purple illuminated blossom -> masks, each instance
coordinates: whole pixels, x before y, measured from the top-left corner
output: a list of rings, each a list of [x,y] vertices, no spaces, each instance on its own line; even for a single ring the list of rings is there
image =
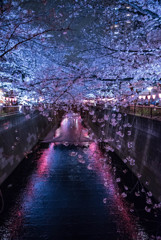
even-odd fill
[[[98,122],[101,127],[101,135],[97,140],[92,132],[88,138],[98,143],[104,142],[106,152],[114,152],[113,144],[115,140],[106,136],[106,124],[109,123],[111,128],[116,129],[117,138],[116,147],[119,151],[121,147],[121,138],[123,138],[126,134],[128,138],[127,147],[129,153],[133,147],[133,142],[131,142],[132,126],[135,123],[127,123],[122,124],[122,120],[128,115],[119,113],[119,107],[127,107],[138,100],[138,93],[150,86],[159,83],[161,78],[161,32],[160,28],[161,10],[161,5],[159,1],[151,0],[121,0],[108,4],[103,1],[99,2],[95,0],[87,1],[33,1],[22,1],[22,5],[16,1],[12,1],[8,5],[4,0],[4,9],[1,9],[0,34],[0,43],[1,47],[0,52],[0,87],[4,87],[8,91],[14,89],[16,91],[21,103],[25,105],[32,104],[38,102],[45,106],[39,106],[39,110],[44,117],[47,117],[48,121],[53,120],[45,110],[52,104],[52,109],[55,116],[60,105],[64,111],[68,112],[71,105],[75,104],[85,111],[89,113],[92,123]],[[96,105],[96,99],[103,102],[103,98],[109,98],[114,99],[110,102],[104,102],[102,109],[106,111],[110,106],[113,110],[112,116],[106,112],[97,119],[95,112],[92,107]],[[129,156],[125,157],[124,162],[131,166],[135,166],[135,159]],[[73,151],[68,154],[73,157],[77,156],[80,163],[86,163],[82,156]],[[147,193],[147,205],[151,204],[152,191]],[[15,143],[10,149],[14,150],[21,139],[17,135]],[[144,194],[145,190],[141,188],[139,192],[135,190],[135,196],[139,197],[141,193]],[[7,123],[2,126],[6,130],[10,127],[10,123]],[[83,104],[84,99],[91,101],[89,105]],[[28,120],[32,117],[27,113],[24,119]],[[152,209],[146,206],[145,211],[150,212]],[[161,204],[155,204],[154,208],[160,208]],[[92,171],[92,166],[90,163],[87,168]],[[122,198],[126,197],[127,193],[122,193]],[[144,185],[148,186],[150,184],[147,180]],[[124,169],[122,173],[126,174],[128,170]],[[139,172],[136,177],[141,178],[141,174]],[[121,178],[117,178],[115,182],[120,182]],[[64,142],[65,147],[70,143]],[[105,162],[105,159],[100,159],[101,162]],[[118,210],[122,211],[120,205]],[[124,186],[127,192],[128,187]],[[84,153],[88,153],[85,148]],[[104,184],[108,185],[107,180]],[[112,169],[116,172],[115,168]]]

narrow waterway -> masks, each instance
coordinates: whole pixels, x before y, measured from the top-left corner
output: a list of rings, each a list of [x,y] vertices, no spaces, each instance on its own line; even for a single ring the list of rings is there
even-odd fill
[[[149,239],[145,224],[133,213],[133,205],[126,199],[126,193],[122,194],[118,186],[119,178],[114,174],[110,162],[111,160],[109,156],[104,157],[95,141],[89,140],[88,131],[81,125],[81,118],[77,115],[73,115],[67,114],[63,120],[59,129],[57,129],[55,138],[51,139],[49,143],[44,143],[40,145],[38,149],[26,159],[25,159],[21,165],[12,175],[7,184],[7,189],[5,192],[5,211],[1,214],[0,227],[0,232],[1,240],[66,240],[94,240],[98,239],[103,240],[136,240]]]

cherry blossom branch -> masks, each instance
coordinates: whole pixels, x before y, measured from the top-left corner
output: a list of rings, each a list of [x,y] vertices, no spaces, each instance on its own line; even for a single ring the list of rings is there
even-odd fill
[[[40,36],[46,33],[54,31],[63,31],[67,29],[63,29],[63,28],[58,30],[52,29],[44,30],[44,31],[37,33],[36,33],[21,41],[20,41],[10,48],[2,53],[0,56],[0,58],[2,58],[8,53],[15,49],[20,45],[22,45],[22,44],[27,42],[37,37],[38,36]]]
[[[127,4],[137,11],[138,12],[143,15],[148,15],[152,17],[153,18],[158,18],[159,20],[160,16],[159,15],[153,12],[148,9],[144,9],[141,7],[140,7],[137,5],[128,1],[129,0],[120,0],[120,2]]]

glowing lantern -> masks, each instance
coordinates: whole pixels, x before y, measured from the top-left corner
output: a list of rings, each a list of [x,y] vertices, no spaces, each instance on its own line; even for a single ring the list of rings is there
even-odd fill
[[[159,95],[159,98],[161,98],[161,92]]]
[[[3,92],[0,88],[0,103],[4,103],[4,97]]]
[[[152,98],[155,99],[156,97],[156,95],[152,95]]]
[[[150,101],[151,96],[152,95],[148,95],[147,97]]]

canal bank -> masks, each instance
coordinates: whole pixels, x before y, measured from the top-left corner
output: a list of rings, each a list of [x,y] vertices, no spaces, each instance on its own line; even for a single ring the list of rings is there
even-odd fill
[[[135,198],[131,202],[123,195],[117,180],[120,176],[115,174],[111,165],[109,156],[104,156],[100,150],[97,143],[92,141],[84,142],[85,138],[89,139],[88,131],[81,124],[81,119],[75,117],[64,118],[59,129],[56,132],[58,142],[48,144],[41,143],[37,149],[32,153],[28,155],[28,159],[25,158],[11,176],[7,180],[8,187],[4,186],[2,189],[5,201],[5,209],[0,219],[0,233],[2,240],[8,239],[21,240],[35,239],[42,240],[46,239],[51,240],[70,240],[74,239],[83,240],[126,240],[149,240],[151,235],[157,234],[158,237],[159,220],[151,217],[148,220],[147,215],[151,216],[149,212],[143,217],[144,221],[143,224],[140,210],[144,208],[139,200],[138,212],[135,208],[134,204]],[[122,185],[128,187],[127,183],[122,180]],[[79,144],[76,140],[76,135],[79,139]],[[129,191],[124,189],[124,194]]]
[[[39,140],[46,136],[49,131],[53,128],[56,129],[60,123],[62,115],[61,111],[55,115],[54,115],[52,111],[44,113],[44,116],[37,110],[33,112],[26,115],[19,113],[11,116],[1,117],[0,120],[0,185],[2,184],[23,159],[25,157],[30,153],[33,147],[37,144]],[[53,134],[54,136],[54,129]]]
[[[160,202],[161,200],[161,161],[160,163],[161,155],[161,122],[156,120],[132,115],[119,112],[113,111],[99,107],[90,106],[90,110],[83,113],[82,112],[82,116],[86,125],[91,128],[96,135],[99,141],[101,146],[107,151],[114,151],[139,179],[149,191],[151,191],[154,197]]]

